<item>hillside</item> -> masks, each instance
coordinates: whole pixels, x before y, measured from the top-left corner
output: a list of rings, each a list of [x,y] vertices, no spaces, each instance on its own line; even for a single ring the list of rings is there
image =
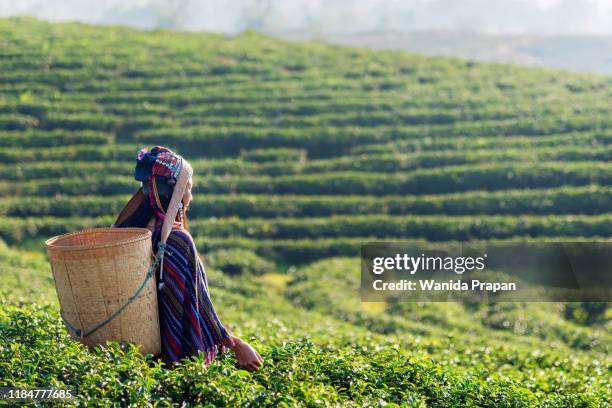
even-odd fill
[[[115,401],[138,406],[158,400],[226,405],[381,405],[395,403],[410,406],[607,406],[612,396],[609,322],[588,327],[566,318],[561,304],[360,303],[358,294],[360,245],[369,240],[500,240],[611,239],[612,78],[607,77],[325,45],[285,43],[250,31],[235,37],[69,24],[50,24],[27,18],[0,19],[0,214],[0,292],[0,385],[66,385],[78,390],[82,405]],[[69,341],[58,315],[52,279],[40,247],[45,237],[84,227],[109,225],[139,183],[131,178],[137,149],[160,144],[184,154],[194,167],[194,198],[188,222],[209,269],[212,295],[223,318],[243,336],[254,339],[267,363],[257,375],[236,369],[232,355],[204,369],[194,360],[173,373],[116,344],[93,352]]]
[[[444,55],[486,61],[556,68],[561,69],[608,74],[612,73],[612,59],[609,57],[612,51],[612,36],[564,35],[515,35],[489,34],[472,31],[450,30],[423,30],[421,31],[379,31],[344,34],[300,32],[296,33],[278,34],[283,38],[294,40],[316,40],[331,44],[356,46],[377,49],[387,49],[402,50],[430,55]]]

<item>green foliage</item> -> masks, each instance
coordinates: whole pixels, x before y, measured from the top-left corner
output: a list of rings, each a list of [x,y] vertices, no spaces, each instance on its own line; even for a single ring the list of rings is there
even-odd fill
[[[589,349],[557,335],[555,331],[567,324],[567,333],[578,328],[560,317],[551,320],[551,310],[538,305],[524,312],[538,319],[529,321],[534,328],[543,327],[547,330],[516,332],[522,337],[507,337],[507,329],[493,330],[485,319],[479,325],[477,315],[463,310],[460,304],[416,304],[410,309],[398,309],[412,304],[390,304],[386,311],[358,301],[358,259],[352,258],[326,260],[295,271],[285,293],[276,293],[250,274],[230,278],[213,268],[206,268],[213,299],[224,320],[236,325],[243,336],[256,336],[255,344],[266,360],[265,368],[257,374],[249,374],[237,368],[231,353],[204,370],[201,357],[197,357],[173,370],[166,369],[153,359],[139,355],[133,347],[111,344],[99,349],[88,349],[70,340],[57,313],[56,303],[48,266],[40,254],[17,251],[4,247],[0,254],[0,291],[11,300],[0,305],[0,385],[11,384],[33,387],[47,385],[74,389],[81,404],[109,405],[116,402],[141,406],[161,400],[222,405],[276,405],[283,401],[289,404],[370,405],[378,402],[441,405],[483,404],[497,406],[556,404],[567,407],[567,401],[582,401],[590,407],[609,401],[609,378],[605,365],[609,335],[592,327],[590,334],[600,336],[598,344]],[[31,304],[33,300],[51,305],[42,307]],[[532,312],[542,308],[541,318]],[[587,385],[584,381],[585,375],[592,379]]]
[[[208,262],[212,267],[221,271],[229,275],[238,275],[247,274],[260,275],[274,270],[274,264],[250,251],[241,249],[229,249],[227,250],[219,250],[211,252],[207,255]]]
[[[6,222],[0,236],[11,243],[81,227],[108,224],[138,184],[132,178],[134,154],[143,145],[164,144],[186,155],[195,168],[194,199],[191,210],[198,232],[208,236],[201,249],[238,247],[290,262],[357,253],[359,238],[389,239],[406,236],[437,240],[537,237],[608,237],[611,122],[608,80],[593,76],[427,57],[395,52],[376,52],[312,44],[288,44],[250,32],[235,38],[166,32],[145,33],[121,28],[98,28],[81,25],[51,25],[33,20],[6,19],[0,25],[7,39],[1,56],[0,159],[8,165],[0,171],[0,212]],[[555,213],[566,217],[544,218]]]
[[[303,161],[306,159],[304,150],[284,148],[270,148],[266,149],[260,149],[246,150],[241,152],[241,157],[248,161],[260,162],[281,161]]]
[[[152,357],[140,355],[133,346],[110,343],[98,348],[89,349],[70,339],[58,315],[53,298],[49,306],[37,306],[27,301],[0,301],[0,385],[32,387],[52,386],[73,389],[79,405],[109,406],[113,404],[147,406],[159,401],[196,404],[269,406],[285,403],[289,405],[356,406],[379,404],[446,406],[482,405],[487,406],[573,406],[576,402],[586,406],[601,406],[610,401],[610,381],[605,354],[584,351],[545,333],[541,337],[526,333],[509,343],[504,330],[494,331],[475,321],[457,304],[452,309],[440,304],[416,304],[413,309],[385,316],[383,311],[359,303],[356,282],[347,271],[355,272],[356,259],[336,259],[317,263],[296,272],[287,292],[290,304],[283,293],[276,293],[243,276],[230,278],[210,269],[209,280],[213,297],[224,318],[240,327],[241,335],[251,339],[266,361],[261,372],[251,374],[239,369],[231,352],[204,368],[202,356],[196,356],[171,370]],[[27,265],[34,277],[49,268],[42,263]],[[427,309],[436,320],[428,319],[421,309]],[[327,287],[318,277],[329,275]],[[49,282],[40,289],[51,289]],[[14,260],[24,255],[14,253]]]
[[[606,313],[608,309],[608,304],[605,302],[582,302],[580,303],[568,303],[564,305],[564,315],[566,319],[586,325],[591,325],[595,323],[606,321]]]
[[[406,358],[392,350],[369,351],[356,349],[325,350],[306,340],[262,348],[262,354],[267,363],[261,371],[254,375],[235,368],[235,359],[228,357],[218,360],[206,369],[202,356],[196,356],[170,371],[148,356],[144,359],[134,347],[113,343],[91,350],[71,340],[63,330],[58,318],[47,308],[32,308],[27,311],[5,304],[0,315],[0,329],[3,346],[0,350],[0,386],[50,386],[73,389],[78,404],[104,406],[114,404],[141,406],[160,401],[177,404],[207,403],[216,406],[240,405],[267,406],[282,404],[294,404],[330,406],[343,402],[350,405],[411,402],[415,407],[422,403],[451,406],[470,404],[505,405],[529,404],[535,400],[533,393],[523,389],[520,384],[507,381],[490,381],[479,377],[461,378],[447,375],[432,363],[413,358]]]
[[[206,196],[195,195],[189,207],[189,217],[195,219],[206,217],[274,218],[289,217],[299,218],[365,214],[418,215],[446,214],[450,215],[525,214],[599,214],[606,211],[612,198],[612,188],[594,185],[580,187],[566,187],[551,189],[506,190],[497,192],[478,191],[447,194],[407,196],[360,196],[356,195],[338,196],[221,194]],[[52,216],[57,217],[94,217],[118,213],[129,198],[129,195],[95,196],[58,196],[52,197],[7,197],[0,200],[0,215],[12,217]],[[44,166],[45,173],[61,177],[68,171],[72,174],[81,171],[85,177],[92,172],[115,168],[114,164],[96,164],[71,167],[64,165]],[[27,166],[15,172],[14,168],[5,170],[7,180],[12,174],[31,179],[41,166]]]
[[[46,303],[54,301],[56,296],[52,274],[47,261],[44,256],[40,251],[31,251],[21,250],[17,251],[6,246],[6,244],[0,239],[0,276],[1,280],[0,289],[0,300],[8,295],[9,299],[16,300],[20,299],[27,302]]]
[[[497,330],[508,330],[518,335],[531,335],[540,337],[544,339],[556,337],[572,347],[578,349],[606,351],[609,346],[605,344],[606,336],[602,337],[600,332],[596,332],[561,321],[560,305],[534,305],[518,303],[499,303],[487,305],[482,311],[482,324]]]

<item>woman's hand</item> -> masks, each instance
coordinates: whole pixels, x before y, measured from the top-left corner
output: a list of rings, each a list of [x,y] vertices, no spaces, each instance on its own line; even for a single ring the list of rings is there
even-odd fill
[[[234,350],[236,357],[241,367],[249,371],[253,372],[258,370],[264,361],[257,351],[249,344],[243,340],[236,336],[231,335],[234,342],[233,350]]]

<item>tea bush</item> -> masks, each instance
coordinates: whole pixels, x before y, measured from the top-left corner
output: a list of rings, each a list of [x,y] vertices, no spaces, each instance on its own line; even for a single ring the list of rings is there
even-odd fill
[[[441,305],[421,304],[419,308],[429,310],[438,320],[406,318],[416,313],[385,316],[385,312],[359,305],[354,279],[344,273],[356,259],[338,259],[318,263],[296,272],[288,288],[289,303],[282,292],[277,293],[247,277],[225,277],[213,268],[208,270],[212,294],[223,319],[257,347],[266,361],[261,371],[252,375],[240,369],[231,353],[204,367],[202,356],[197,356],[170,370],[151,356],[142,356],[134,346],[114,343],[91,349],[71,340],[58,315],[51,282],[47,281],[38,289],[38,293],[51,292],[43,307],[18,298],[28,293],[25,285],[0,302],[0,385],[32,387],[52,386],[73,389],[76,405],[112,406],[116,404],[136,406],[190,404],[273,406],[284,403],[289,405],[350,406],[386,404],[406,406],[472,406],[603,406],[610,401],[610,380],[606,354],[594,350],[586,352],[559,341],[549,332],[532,338],[528,333],[508,344],[504,332],[493,331],[485,325],[476,327],[458,303],[452,310]],[[24,261],[24,254],[5,248],[0,263],[4,272],[9,264],[29,271],[32,276],[48,275],[48,268],[41,255],[32,254],[32,261]],[[320,278],[323,274],[329,275],[327,287]],[[396,327],[393,332],[380,329]],[[3,279],[1,291],[7,288]]]
[[[249,274],[260,275],[271,272],[275,267],[273,263],[261,257],[250,251],[239,249],[230,249],[226,250],[218,250],[209,253],[207,257],[208,263],[214,268],[221,271],[226,274],[230,275],[236,275]]]

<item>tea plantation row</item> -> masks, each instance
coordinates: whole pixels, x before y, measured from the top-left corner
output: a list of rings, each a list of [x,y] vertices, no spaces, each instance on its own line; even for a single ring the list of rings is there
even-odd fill
[[[405,196],[365,196],[355,195],[333,196],[218,194],[207,196],[195,196],[189,207],[189,216],[193,218],[218,217],[265,218],[290,217],[319,217],[348,214],[431,215],[437,214],[460,215],[563,214],[597,214],[606,213],[612,200],[612,187],[590,185],[578,187],[565,187],[550,189],[526,189],[497,191],[493,192],[484,191],[431,195]],[[89,195],[59,195],[55,197],[6,197],[0,199],[0,215],[12,217],[52,216],[57,217],[95,217],[118,213],[131,196],[125,195],[93,196]],[[99,166],[82,166],[86,169],[103,169]]]

